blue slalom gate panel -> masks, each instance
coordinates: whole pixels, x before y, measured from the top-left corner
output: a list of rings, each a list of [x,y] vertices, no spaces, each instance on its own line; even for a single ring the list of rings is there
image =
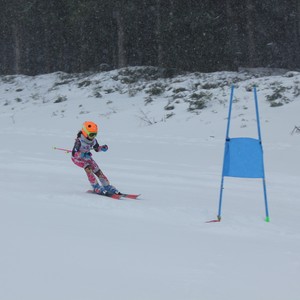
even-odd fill
[[[233,103],[234,86],[232,86],[229,104],[228,120],[226,133],[224,155],[222,175],[221,181],[219,202],[218,219],[220,222],[221,218],[222,203],[224,184],[224,177],[256,178],[262,178],[264,195],[266,216],[266,221],[269,222],[269,217],[267,195],[266,187],[264,170],[263,151],[260,127],[256,87],[253,88],[254,94],[254,100],[256,111],[256,115],[258,139],[247,137],[240,137],[230,138],[229,133],[230,129],[232,105]]]
[[[258,139],[249,138],[245,137],[239,138],[231,138],[226,142],[225,146],[225,150],[223,170],[223,176],[233,177],[252,178],[264,178],[263,156],[262,145]]]

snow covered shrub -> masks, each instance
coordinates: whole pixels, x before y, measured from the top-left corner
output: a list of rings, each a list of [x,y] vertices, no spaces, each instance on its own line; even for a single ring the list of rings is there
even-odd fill
[[[300,96],[300,93],[299,82],[295,82],[293,94],[294,94],[294,97],[296,97]]]
[[[245,86],[245,90],[248,92],[253,92],[254,87],[257,87],[258,85],[259,84],[251,83]]]
[[[110,94],[116,92],[111,88],[107,88],[109,89],[105,89],[104,91],[106,94]]]
[[[201,88],[204,89],[208,90],[209,89],[214,89],[219,87],[221,85],[218,83],[204,83]]]
[[[163,68],[153,67],[129,67],[127,68],[123,68],[119,70],[115,80],[118,80],[125,84],[131,84],[140,81],[149,81],[156,80],[160,78],[167,78],[166,73]]]
[[[270,102],[270,106],[273,107],[283,106],[283,103],[289,103],[291,100],[287,98],[284,94],[284,93],[287,89],[287,88],[283,86],[279,86],[274,88],[273,89],[273,94],[269,95],[266,96],[267,101]]]
[[[173,88],[173,92],[176,94],[187,91],[186,88],[182,87],[174,89]]]
[[[172,112],[168,114],[167,113],[165,117],[167,118],[165,119],[168,119],[175,115],[175,114],[176,113]]]
[[[85,80],[83,81],[78,83],[78,88],[86,87],[90,85],[92,82],[89,80]]]
[[[175,106],[170,104],[169,102],[164,108],[166,110],[174,110],[175,108]]]
[[[133,97],[137,95],[138,93],[139,92],[143,90],[144,88],[144,86],[142,85],[139,86],[138,84],[130,84],[128,88],[128,93],[129,97]]]
[[[60,103],[66,101],[67,101],[67,96],[58,96],[58,98],[53,102],[56,103]]]
[[[15,83],[16,76],[12,75],[8,75],[6,76],[1,76],[1,79],[3,83],[7,83],[11,84]]]
[[[190,100],[186,101],[190,104],[189,105],[188,111],[192,111],[204,109],[206,107],[206,103],[211,100],[212,94],[207,92],[201,92],[199,93],[194,93],[190,96]]]
[[[96,98],[102,98],[102,94],[98,91],[94,91],[93,96]]]
[[[147,96],[149,97],[146,97],[144,101],[145,105],[147,105],[153,102],[153,98],[151,96]]]
[[[158,96],[164,93],[165,91],[165,86],[164,86],[160,83],[156,83],[152,85],[145,91],[145,92],[151,96]]]
[[[191,112],[198,110],[204,109],[206,107],[205,102],[205,101],[200,99],[200,100],[193,101],[189,101],[189,106],[188,111],[193,111]]]
[[[294,133],[300,134],[300,126],[295,126],[291,133],[292,136]]]

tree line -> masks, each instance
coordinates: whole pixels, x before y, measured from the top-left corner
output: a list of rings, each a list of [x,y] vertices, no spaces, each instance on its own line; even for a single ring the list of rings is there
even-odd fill
[[[142,0],[0,0],[0,74],[24,74],[33,75],[61,71],[73,73],[86,71],[148,65],[179,70],[209,72],[223,70],[236,70],[240,67],[265,67],[295,69],[300,68],[300,0]]]

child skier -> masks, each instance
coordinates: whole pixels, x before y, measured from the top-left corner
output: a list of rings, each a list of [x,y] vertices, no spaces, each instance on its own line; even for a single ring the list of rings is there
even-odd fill
[[[89,181],[93,188],[94,192],[101,194],[119,194],[118,190],[113,186],[112,186],[107,178],[100,169],[96,162],[92,158],[91,150],[95,150],[97,152],[106,152],[109,146],[105,145],[100,146],[96,140],[96,136],[98,132],[98,125],[90,121],[86,121],[83,125],[81,130],[78,132],[72,152],[72,158],[73,163],[80,167],[84,169]],[[97,176],[101,184],[100,186],[95,176]]]

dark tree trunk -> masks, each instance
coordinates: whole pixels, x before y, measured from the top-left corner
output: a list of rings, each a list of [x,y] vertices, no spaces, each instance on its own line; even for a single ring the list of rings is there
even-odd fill
[[[21,72],[21,45],[19,32],[18,25],[16,24],[12,24],[12,31],[14,55],[13,66],[13,73],[16,74],[20,74]]]
[[[127,66],[127,60],[125,42],[125,37],[126,39],[125,32],[125,26],[124,9],[124,5],[123,1],[119,1],[116,10],[117,8],[116,13],[117,33],[118,61],[117,59],[118,67],[118,68],[122,68]]]
[[[258,55],[256,51],[255,36],[254,31],[255,25],[253,19],[255,11],[254,8],[253,0],[247,0],[245,1],[246,15],[246,29],[247,39],[248,63],[249,67],[257,67],[257,55]]]

